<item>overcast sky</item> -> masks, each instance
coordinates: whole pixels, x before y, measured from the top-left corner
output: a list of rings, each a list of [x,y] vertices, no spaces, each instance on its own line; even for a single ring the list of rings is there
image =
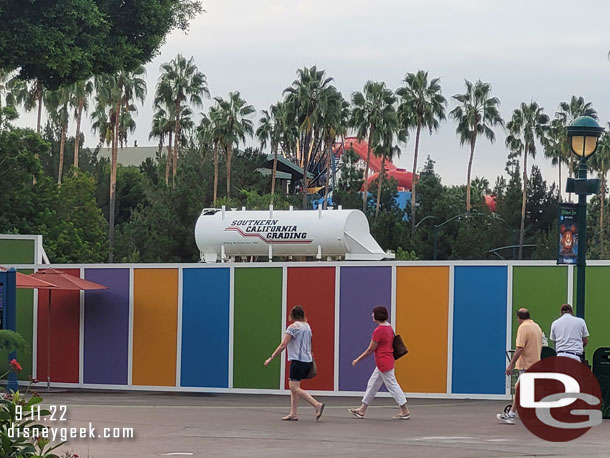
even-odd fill
[[[368,80],[384,81],[393,89],[399,87],[406,72],[428,69],[430,77],[440,77],[443,93],[449,101],[448,111],[455,106],[450,96],[464,91],[464,79],[490,81],[494,95],[500,99],[502,116],[507,120],[519,102],[535,100],[553,117],[560,102],[578,94],[594,104],[604,125],[610,120],[610,30],[610,2],[603,0],[580,2],[561,0],[374,0],[204,0],[206,12],[193,21],[189,34],[177,32],[169,36],[159,55],[147,65],[148,99],[137,115],[137,132],[129,141],[137,140],[139,146],[156,144],[148,139],[152,114],[152,99],[161,64],[181,53],[187,57],[193,56],[200,70],[206,74],[212,96],[226,96],[229,91],[239,90],[248,102],[260,111],[280,99],[283,89],[291,84],[298,68],[315,64],[334,78],[334,83],[347,99]],[[422,135],[419,164],[423,165],[426,155],[431,155],[445,184],[463,184],[466,180],[468,147],[460,148],[453,120],[447,120],[435,135]],[[497,129],[497,142],[492,145],[487,140],[477,142],[472,176],[486,176],[493,186],[496,176],[503,173],[507,154],[504,144],[505,133]],[[413,141],[402,147],[402,155],[396,162],[399,166],[412,169]],[[557,172],[540,153],[535,162],[539,164],[547,181],[557,180]],[[97,139],[84,125],[87,146],[95,146]]]

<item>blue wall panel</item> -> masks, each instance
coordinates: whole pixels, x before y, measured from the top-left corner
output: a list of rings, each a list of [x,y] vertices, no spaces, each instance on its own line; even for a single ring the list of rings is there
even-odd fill
[[[506,385],[505,370],[507,363],[506,357],[507,309],[507,267],[456,266],[454,277],[453,349],[452,372],[452,392],[458,394],[504,394]]]
[[[188,387],[217,387],[224,388],[228,387],[229,349],[229,312],[230,290],[230,272],[228,268],[209,268],[193,269],[185,268],[183,272],[181,386]]]

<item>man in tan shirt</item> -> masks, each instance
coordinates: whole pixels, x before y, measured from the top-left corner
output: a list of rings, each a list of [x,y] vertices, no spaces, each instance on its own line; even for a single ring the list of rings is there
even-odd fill
[[[520,374],[524,372],[541,359],[542,343],[542,331],[538,324],[531,319],[529,311],[525,308],[521,308],[517,312],[519,327],[517,331],[516,342],[516,349],[510,362],[506,369],[506,374],[510,376],[514,368],[518,369]],[[514,400],[511,409],[508,413],[497,414],[497,419],[509,424],[514,424],[516,406]]]

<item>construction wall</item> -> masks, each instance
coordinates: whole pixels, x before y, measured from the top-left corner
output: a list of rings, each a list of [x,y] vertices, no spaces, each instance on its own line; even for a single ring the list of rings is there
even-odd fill
[[[504,372],[507,363],[505,352],[513,346],[516,324],[513,313],[520,307],[527,307],[548,336],[561,304],[574,296],[575,269],[548,263],[396,262],[318,262],[308,263],[105,265],[74,265],[53,267],[108,286],[108,290],[85,292],[51,292],[51,381],[60,386],[219,392],[284,392],[287,388],[287,363],[279,357],[267,368],[262,364],[281,341],[290,308],[298,303],[304,307],[313,331],[313,348],[319,371],[316,378],[302,382],[304,387],[321,392],[353,394],[363,392],[374,365],[373,356],[353,368],[350,362],[367,347],[374,327],[370,310],[377,305],[386,305],[391,312],[391,320],[409,348],[409,354],[397,362],[397,377],[404,390],[412,396],[505,398],[509,390]],[[32,344],[35,377],[47,380],[48,291],[37,294],[20,294],[18,305],[18,328]],[[610,281],[610,265],[588,266],[587,287],[587,321],[591,335],[588,356],[599,346],[610,346],[610,308],[606,303]],[[35,269],[49,266],[17,265],[21,269]]]

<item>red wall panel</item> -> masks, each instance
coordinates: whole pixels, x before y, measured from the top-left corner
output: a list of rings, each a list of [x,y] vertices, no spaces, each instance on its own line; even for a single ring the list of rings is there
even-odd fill
[[[313,351],[318,369],[318,375],[310,380],[304,380],[301,385],[304,389],[323,390],[333,391],[334,385],[334,351],[335,345],[334,341],[335,313],[335,267],[292,267],[287,269],[287,307],[286,314],[287,318],[292,307],[298,304],[303,306],[308,322],[312,328],[313,336]],[[286,367],[285,387],[288,388],[289,363]]]
[[[57,290],[51,292],[51,333],[50,337],[51,363],[51,382],[79,383],[79,339],[80,317],[80,291],[61,291]],[[49,291],[40,289],[38,293],[37,346],[37,377],[41,382],[47,380],[47,328]],[[80,277],[80,269],[57,269],[70,275]]]

